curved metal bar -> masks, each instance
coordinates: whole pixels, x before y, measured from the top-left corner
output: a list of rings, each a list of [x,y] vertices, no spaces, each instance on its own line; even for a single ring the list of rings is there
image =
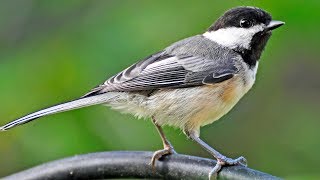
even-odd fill
[[[145,152],[141,151],[137,152],[125,151],[116,151],[112,152],[103,152],[78,155],[46,163],[32,168],[3,178],[3,180],[11,180],[22,179],[27,180],[50,179],[95,179],[118,178],[150,178],[173,179],[208,179],[208,174],[215,165],[216,161],[209,159],[192,156],[177,154],[167,156],[156,162],[156,167],[153,171],[149,163],[153,153],[154,152]],[[219,179],[280,179],[271,175],[241,166],[230,166],[228,167],[223,167],[218,176]]]

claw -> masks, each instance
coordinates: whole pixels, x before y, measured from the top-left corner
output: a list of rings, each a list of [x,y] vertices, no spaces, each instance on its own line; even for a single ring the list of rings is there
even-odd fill
[[[217,179],[218,173],[221,169],[222,167],[222,166],[218,161],[215,166],[209,173],[209,180],[213,179]]]
[[[225,157],[221,159],[218,159],[218,162],[224,163],[221,165],[238,165],[247,166],[247,160],[243,157],[242,156],[236,159],[233,159]]]
[[[221,170],[222,166],[231,165],[239,165],[247,167],[247,160],[243,157],[242,156],[236,159],[233,159],[225,157],[218,159],[217,158],[217,162],[214,168],[210,171],[209,175],[209,179],[216,179],[219,171]]]
[[[151,165],[153,170],[155,170],[155,164],[156,160],[158,160],[163,157],[163,156],[172,154],[176,154],[176,153],[172,146],[168,146],[161,150],[155,151],[153,155],[149,164],[150,165]]]
[[[247,160],[243,157],[242,156],[240,157],[235,160],[236,162],[236,164],[238,164],[242,166],[247,167]]]

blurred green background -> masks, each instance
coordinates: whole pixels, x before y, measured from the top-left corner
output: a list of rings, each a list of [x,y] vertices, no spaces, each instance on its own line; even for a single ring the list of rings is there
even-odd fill
[[[270,12],[275,19],[285,21],[286,25],[276,30],[273,34],[261,59],[256,85],[230,113],[214,124],[202,128],[201,135],[203,139],[226,155],[233,157],[242,155],[247,158],[250,167],[282,177],[300,179],[320,178],[320,136],[319,132],[320,122],[320,81],[319,77],[320,65],[319,53],[320,41],[320,11],[320,0],[290,0],[283,1],[275,0],[255,1],[251,0],[207,1],[165,0],[159,1],[139,0],[112,0],[71,0],[67,1],[31,0],[5,0],[0,2],[0,82],[1,86],[0,125],[36,110],[81,96],[106,79],[140,59],[153,53],[180,39],[204,32],[208,26],[226,10],[239,5],[258,6]],[[133,116],[121,114],[103,106],[95,106],[42,118],[37,121],[0,134],[0,177],[46,162],[78,154],[101,151],[130,150],[145,150],[154,151],[163,147],[155,129],[150,121],[137,120]],[[211,157],[197,145],[187,139],[180,130],[169,127],[164,128],[177,152],[205,157]]]

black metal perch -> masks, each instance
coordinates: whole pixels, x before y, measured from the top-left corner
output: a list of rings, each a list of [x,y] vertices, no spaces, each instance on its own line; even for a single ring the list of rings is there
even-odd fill
[[[208,179],[208,174],[215,165],[216,161],[209,159],[192,156],[177,154],[167,156],[156,162],[156,167],[153,171],[149,163],[153,153],[154,152],[146,152],[117,151],[113,152],[100,152],[74,156],[43,164],[27,170],[2,178],[4,180],[14,180],[21,179],[25,180],[52,179],[95,179],[118,178],[150,178],[173,179]],[[280,178],[242,166],[229,166],[227,167],[223,167],[218,176],[219,179],[268,179],[272,180]]]

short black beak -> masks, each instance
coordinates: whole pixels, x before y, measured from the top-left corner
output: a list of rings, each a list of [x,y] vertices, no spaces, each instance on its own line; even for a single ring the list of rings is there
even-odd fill
[[[266,31],[270,31],[275,29],[285,24],[285,22],[273,20],[271,21],[270,22],[266,27]]]

